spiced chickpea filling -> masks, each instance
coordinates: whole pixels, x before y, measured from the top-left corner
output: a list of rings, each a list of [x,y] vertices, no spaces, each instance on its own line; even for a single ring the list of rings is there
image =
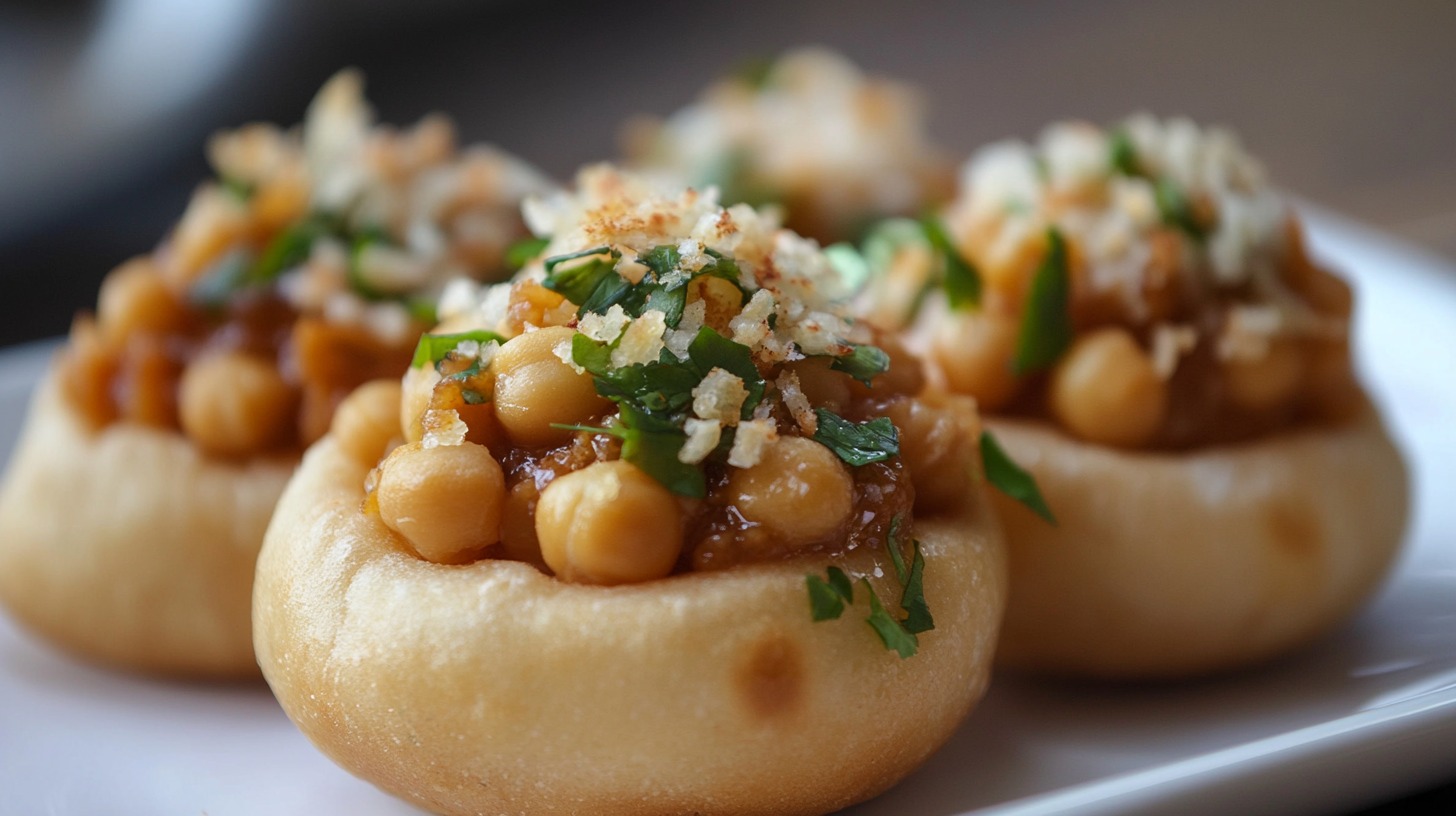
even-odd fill
[[[433,303],[445,281],[460,275],[488,280],[505,270],[505,250],[525,232],[517,207],[523,195],[547,187],[535,171],[489,147],[457,148],[450,122],[435,115],[402,132],[372,124],[358,75],[345,71],[323,87],[298,132],[257,124],[213,137],[208,154],[219,178],[200,187],[175,230],[154,252],[123,264],[103,282],[96,317],[78,317],[59,373],[64,393],[83,420],[94,428],[125,422],[179,431],[208,455],[239,458],[272,453],[295,453],[325,433],[337,404],[356,386],[373,379],[393,376],[408,363],[418,335],[435,323]]]
[[[885,566],[905,560],[917,513],[954,513],[968,506],[982,476],[979,420],[972,400],[929,390],[919,362],[894,339],[848,317],[844,306],[854,293],[818,244],[779,227],[775,217],[744,205],[722,208],[714,191],[663,191],[603,165],[582,172],[577,195],[527,201],[533,231],[551,240],[514,281],[485,287],[453,285],[441,300],[442,325],[421,340],[402,388],[403,440],[369,473],[365,506],[422,558],[451,565],[489,557],[529,562],[565,581],[610,585],[652,580],[676,574],[812,556],[822,561],[867,549]]]
[[[1346,419],[1364,404],[1350,365],[1348,330],[1352,299],[1347,285],[1309,259],[1294,214],[1230,133],[1140,115],[1109,131],[1080,123],[1054,125],[1035,146],[1012,141],[984,147],[964,168],[960,195],[943,213],[922,225],[890,221],[868,239],[865,256],[881,272],[869,313],[878,322],[899,326],[913,321],[930,291],[949,313],[928,333],[929,351],[951,390],[972,395],[987,413],[1043,419],[1084,440],[1123,448],[1178,450],[1243,441],[1285,428]]]

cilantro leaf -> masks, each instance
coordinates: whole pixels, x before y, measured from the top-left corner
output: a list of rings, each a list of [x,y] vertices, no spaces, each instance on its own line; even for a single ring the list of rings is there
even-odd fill
[[[313,244],[317,239],[339,232],[335,217],[319,214],[297,223],[286,229],[271,241],[248,271],[245,282],[246,286],[270,283],[286,271],[298,266],[307,261],[312,251]]]
[[[766,384],[753,360],[751,349],[723,336],[711,328],[704,325],[688,346],[688,357],[696,369],[699,381],[714,368],[720,368],[742,379],[748,393],[742,408],[741,417],[747,419],[751,417],[754,409],[761,401],[765,392]]]
[[[1171,180],[1165,178],[1157,180],[1155,188],[1155,199],[1163,222],[1182,231],[1196,242],[1202,243],[1206,238],[1208,230],[1198,219],[1188,198],[1179,186]]]
[[[1109,163],[1115,171],[1129,177],[1141,177],[1145,175],[1140,163],[1135,146],[1126,130],[1118,128],[1109,135]]]
[[[924,595],[923,578],[925,562],[920,542],[916,539],[913,543],[913,556],[908,578],[902,581],[903,590],[899,605],[907,614],[902,626],[913,635],[934,629],[934,621]]]
[[[492,331],[479,330],[450,334],[424,334],[419,338],[411,363],[411,368],[418,368],[439,363],[463,341],[474,341],[483,344],[493,341],[504,344],[506,339]]]
[[[899,454],[898,432],[889,418],[882,417],[860,424],[849,421],[824,408],[817,408],[818,427],[812,439],[826,446],[848,464],[858,466],[887,460]]]
[[[938,216],[928,215],[922,221],[922,229],[926,238],[943,262],[943,284],[950,306],[955,309],[963,309],[981,305],[982,281],[978,270],[963,256],[950,239]]]
[[[847,575],[839,567],[831,566],[827,570],[828,580],[815,575],[805,576],[811,607],[811,618],[815,622],[840,618],[846,605],[853,602],[852,585]]]
[[[615,265],[621,255],[618,251],[607,245],[545,259],[546,276],[542,286],[558,293],[578,306],[578,315],[595,311],[603,312],[626,294],[631,285],[616,272]],[[562,268],[562,264],[579,259],[588,260]]]
[[[353,238],[350,249],[347,272],[347,280],[351,289],[367,300],[376,301],[384,299],[389,296],[370,282],[363,273],[361,261],[364,251],[376,244],[390,244],[391,242],[387,234],[382,229],[375,227],[363,230]]]
[[[1021,503],[1052,525],[1057,525],[1055,517],[1043,497],[1033,476],[1014,462],[1004,451],[989,431],[983,431],[980,440],[981,456],[988,481],[1005,495]]]
[[[918,650],[918,640],[915,634],[907,630],[901,622],[889,614],[866,579],[861,579],[861,583],[869,596],[871,609],[867,622],[880,638],[886,649],[895,651],[902,660],[914,656]]]
[[[899,533],[902,521],[902,517],[898,514],[892,517],[887,534],[886,547],[899,580],[903,586],[908,579],[908,575],[902,554],[900,550]]]
[[[506,251],[504,261],[510,269],[517,270],[522,268],[537,257],[550,243],[550,236],[524,238],[511,245]]]
[[[830,369],[845,372],[868,387],[872,385],[873,378],[888,371],[890,364],[889,356],[880,348],[869,345],[854,345],[850,354],[832,358]]]
[[[188,290],[188,301],[205,309],[221,309],[233,293],[245,285],[248,271],[253,262],[251,254],[243,249],[234,249],[227,252],[209,266]]]
[[[844,281],[851,296],[861,291],[867,283],[871,275],[870,268],[866,260],[852,244],[841,242],[825,247],[822,251],[843,282]]]
[[[627,432],[623,437],[622,458],[634,464],[674,493],[693,498],[706,497],[706,479],[702,469],[695,465],[681,462],[677,456],[686,441],[686,434],[673,423],[636,409],[628,403],[621,403],[619,412]]]
[[[1064,239],[1056,227],[1047,231],[1047,250],[1032,279],[1011,368],[1018,375],[1042,371],[1050,368],[1072,342],[1073,330],[1069,309],[1070,285],[1069,261]]]
[[[572,360],[593,375],[596,390],[602,396],[618,401],[630,401],[653,413],[671,413],[683,410],[691,403],[691,391],[701,380],[700,376],[674,359],[671,363],[651,363],[612,368],[611,363],[611,347],[579,333],[572,338]]]
[[[657,246],[646,252],[639,254],[637,261],[648,267],[659,280],[679,268],[681,261],[680,253],[677,247],[669,244]]]

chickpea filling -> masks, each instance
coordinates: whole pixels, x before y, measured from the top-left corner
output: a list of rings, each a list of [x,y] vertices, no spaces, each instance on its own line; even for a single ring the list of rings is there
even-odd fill
[[[979,422],[972,399],[929,390],[920,363],[895,340],[845,316],[842,278],[816,246],[747,206],[719,207],[711,191],[669,197],[636,178],[599,166],[583,172],[578,193],[537,214],[536,233],[553,236],[546,250],[510,283],[448,291],[441,304],[443,324],[422,340],[403,383],[400,416],[404,442],[372,466],[364,505],[423,559],[452,564],[483,558],[517,559],[578,584],[623,584],[743,564],[884,549],[892,531],[909,536],[917,513],[953,512],[965,506],[980,477]]]
[[[636,167],[670,175],[685,185],[719,187],[723,201],[781,205],[789,229],[825,242],[857,239],[867,222],[890,215],[912,215],[951,195],[952,167],[928,136],[925,102],[914,89],[892,80],[867,75],[841,56],[818,48],[792,50],[775,61],[756,64],[707,88],[698,100],[662,120],[642,118],[630,122],[624,134],[627,155]]]
[[[64,393],[85,422],[96,430],[119,421],[181,432],[209,456],[236,458],[297,450],[323,435],[340,400],[363,382],[395,375],[407,365],[417,337],[434,323],[434,301],[445,281],[461,275],[488,280],[504,271],[506,247],[526,233],[517,206],[526,193],[547,188],[533,170],[489,147],[457,150],[451,124],[434,116],[403,132],[373,126],[358,75],[345,71],[326,84],[310,107],[300,133],[257,124],[214,136],[208,151],[219,180],[200,186],[175,230],[153,253],[124,263],[103,281],[96,315],[76,318],[58,375]]]
[[[966,165],[959,198],[922,232],[902,222],[885,224],[866,244],[866,256],[882,274],[867,312],[875,322],[897,326],[912,321],[928,290],[941,289],[949,310],[926,332],[929,354],[951,390],[973,396],[986,412],[1048,420],[1080,439],[1123,448],[1175,450],[1243,441],[1303,423],[1339,421],[1364,404],[1351,368],[1348,337],[1352,300],[1348,285],[1309,259],[1295,216],[1230,134],[1179,120],[1162,122],[1143,115],[1107,131],[1081,123],[1053,125],[1035,147],[1014,141],[986,147]]]

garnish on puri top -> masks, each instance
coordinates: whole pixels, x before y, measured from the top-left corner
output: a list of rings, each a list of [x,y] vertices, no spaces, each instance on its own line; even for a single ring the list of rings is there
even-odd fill
[[[1266,182],[1262,170],[1226,131],[1138,115],[1110,131],[1075,122],[1049,127],[1036,146],[1011,141],[985,147],[965,165],[958,199],[920,224],[899,220],[882,223],[867,236],[863,252],[876,278],[865,310],[882,325],[907,325],[931,301],[944,315],[931,317],[930,352],[953,390],[973,395],[986,411],[1050,418],[1075,436],[1112,446],[1179,448],[1243,439],[1299,421],[1346,417],[1361,400],[1348,363],[1349,287],[1309,260],[1289,205]]]
[[[898,564],[916,512],[952,511],[981,480],[980,426],[971,401],[926,391],[919,364],[893,340],[846,316],[845,304],[855,293],[817,243],[780,228],[774,218],[744,205],[720,208],[714,190],[665,193],[603,165],[582,172],[577,193],[527,201],[526,214],[535,233],[552,237],[513,282],[484,288],[463,282],[448,289],[440,306],[445,323],[422,342],[406,381],[403,415],[408,443],[391,454],[371,477],[374,502],[385,522],[433,560],[458,561],[489,555],[533,562],[568,581],[615,584],[756,561],[884,547]],[[438,481],[427,476],[449,456],[472,475],[445,489],[469,503],[472,523],[442,533],[422,532],[413,508]],[[903,622],[874,597],[871,624],[899,654],[913,652],[890,624]],[[906,596],[904,625],[931,623],[925,602]]]

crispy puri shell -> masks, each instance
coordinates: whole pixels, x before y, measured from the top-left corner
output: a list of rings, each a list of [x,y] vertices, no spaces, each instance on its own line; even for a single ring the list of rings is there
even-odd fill
[[[256,677],[250,631],[250,599],[254,560],[274,505],[296,463],[292,460],[231,463],[206,458],[180,434],[118,422],[96,433],[87,429],[59,390],[53,371],[38,387],[0,496],[0,600],[28,627],[82,657],[101,663],[151,673],[221,679]]]
[[[1044,423],[999,419],[986,422],[1012,457],[1034,473],[1060,524],[1055,529],[1003,496],[994,499],[1006,530],[1011,571],[1011,595],[997,660],[1001,665],[1050,673],[1120,679],[1172,678],[1232,669],[1275,656],[1325,633],[1353,613],[1385,576],[1399,545],[1407,516],[1408,486],[1403,460],[1371,408],[1345,425],[1299,429],[1240,445],[1176,453],[1127,452],[1074,440]]]
[[[768,563],[613,588],[563,583],[523,563],[489,559],[458,567],[421,561],[374,516],[360,512],[368,464],[350,458],[332,434],[312,448],[280,503],[259,560],[254,600],[254,630],[259,663],[284,709],[311,740],[343,767],[394,794],[441,813],[819,813],[868,798],[893,785],[945,741],[985,690],[1004,598],[1005,565],[1000,533],[984,495],[971,500],[963,518],[916,521],[926,557],[925,592],[936,620],[936,630],[921,635],[920,653],[905,661],[884,649],[864,620],[868,608],[863,593],[838,621],[811,622],[804,576],[825,568],[824,562]],[[899,599],[892,578],[870,578],[882,598]],[[862,559],[845,565],[852,572],[873,568]]]

